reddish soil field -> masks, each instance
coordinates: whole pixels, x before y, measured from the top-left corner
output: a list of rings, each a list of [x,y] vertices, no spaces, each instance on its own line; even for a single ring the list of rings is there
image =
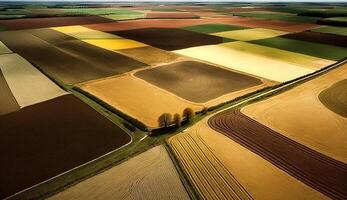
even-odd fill
[[[0,67],[0,89],[1,93],[0,104],[0,115],[1,115],[18,110],[20,109],[20,108],[8,85],[6,81]]]
[[[131,140],[130,136],[121,129],[87,105],[72,95],[66,95],[41,103],[26,107],[16,112],[0,116],[0,125],[1,129],[0,138],[0,160],[1,164],[0,169],[0,199],[6,197],[33,185],[41,182],[98,157],[104,154],[120,147],[126,144]]]
[[[184,61],[158,67],[151,69],[138,72],[134,75],[147,81],[152,84],[169,91],[181,97],[194,102],[205,102],[226,94],[244,89],[261,84],[263,82],[256,78],[241,74],[203,63],[192,61]]]
[[[216,44],[223,43],[223,38],[216,36],[199,33],[185,30],[181,29],[165,28],[148,28],[144,29],[140,29],[132,30],[125,31],[111,32],[110,33],[126,38],[132,39],[158,48],[171,51],[181,49],[198,46]]]
[[[83,17],[58,17],[36,18],[19,19],[7,20],[0,20],[0,26],[4,26],[9,30],[17,30],[28,29],[41,28],[59,26],[75,25],[92,24],[101,23],[112,22],[113,20],[105,18],[98,16],[87,16]]]
[[[184,19],[197,18],[199,17],[191,13],[185,12],[150,12],[146,14],[146,18],[159,19]]]
[[[214,116],[209,119],[208,123],[211,128],[226,135],[243,146],[258,154],[276,166],[280,168],[301,181],[333,199],[347,199],[347,165],[313,150],[280,134],[252,119],[244,115],[238,110],[232,110],[223,112]]]
[[[338,35],[334,34],[322,33],[316,32],[306,31],[304,32],[297,33],[291,34],[289,34],[281,36],[281,37],[291,39],[301,40],[310,42],[321,43],[331,45],[339,46],[343,47],[347,47],[347,36]]]
[[[112,75],[124,73],[148,65],[112,51],[109,51],[89,44],[51,29],[36,29],[38,30],[15,31],[0,32],[0,40],[6,44],[11,50],[19,54],[32,63],[63,81],[63,82],[73,84]]]

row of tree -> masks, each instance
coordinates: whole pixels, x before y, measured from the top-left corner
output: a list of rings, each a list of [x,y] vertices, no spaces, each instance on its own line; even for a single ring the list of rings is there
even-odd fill
[[[176,127],[180,127],[183,121],[185,120],[190,121],[194,118],[195,114],[194,110],[191,108],[187,108],[183,110],[182,116],[178,113],[177,113],[172,116],[173,115],[169,113],[165,113],[161,115],[158,119],[159,127],[165,127],[165,128],[169,127],[173,125]]]

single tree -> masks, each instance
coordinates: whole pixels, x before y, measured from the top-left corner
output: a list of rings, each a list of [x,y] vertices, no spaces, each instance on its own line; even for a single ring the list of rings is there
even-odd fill
[[[170,123],[171,125],[172,119],[172,115],[169,113],[165,113],[163,114],[158,118],[158,122],[160,127],[165,127],[165,128],[169,127]]]
[[[175,125],[177,128],[181,126],[181,123],[182,119],[180,114],[176,113],[175,115],[174,113],[173,121]]]
[[[184,108],[183,115],[183,116],[186,120],[191,121],[192,119],[195,115],[195,113],[193,109],[191,108],[186,108],[185,110]]]

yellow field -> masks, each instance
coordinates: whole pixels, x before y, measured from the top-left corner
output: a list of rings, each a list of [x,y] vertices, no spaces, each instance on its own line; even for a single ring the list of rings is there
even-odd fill
[[[130,199],[149,199],[153,200],[172,199],[188,200],[189,197],[182,184],[171,160],[164,147],[160,146],[157,146],[131,159],[104,172],[86,180],[48,199],[51,200],[69,199],[72,200],[89,200]]]
[[[19,106],[23,107],[31,105],[51,99],[63,95],[68,94],[44,75],[27,61],[23,58],[17,54],[12,54],[6,54],[0,55],[0,68],[7,83],[9,87]]]
[[[220,36],[221,37],[233,39],[237,40],[246,41],[256,40],[270,38],[279,36],[287,34],[288,32],[281,31],[269,29],[261,28],[255,28],[253,29],[237,30],[214,33],[212,35]]]
[[[173,149],[193,183],[205,199],[233,199],[249,199],[251,196],[253,199],[266,200],[270,199],[277,200],[308,199],[328,199],[328,198],[279,169],[256,154],[253,153],[227,137],[209,128],[207,121],[209,119],[204,119],[183,133],[176,135],[169,139],[169,144]]]
[[[188,107],[191,107],[195,110],[200,110],[202,107],[180,99],[172,94],[147,83],[147,82],[129,75],[95,81],[81,85],[82,89],[92,94],[125,113],[142,122],[150,127],[158,127],[158,117],[164,113],[169,113],[173,114],[178,113],[182,114],[183,110]]]
[[[312,72],[326,65],[333,63],[332,61],[317,58],[280,50],[272,48],[255,45],[239,41],[218,45],[210,45],[190,48],[174,51],[176,53],[195,58],[226,67],[231,69],[278,82],[284,82],[304,75]]]
[[[73,26],[55,27],[51,29],[58,31],[76,38],[95,46],[96,46],[109,50],[116,50],[134,48],[147,46],[147,45],[133,40],[127,39],[122,38],[116,35],[111,34],[91,29],[81,26],[75,25],[77,26]]]
[[[4,43],[0,41],[0,55],[5,54],[12,53],[12,52]]]
[[[346,64],[330,72],[321,76],[296,87],[286,92],[260,102],[245,107],[242,112],[271,128],[296,141],[317,151],[343,162],[347,163],[347,119],[335,113],[324,106],[318,98],[320,92],[337,82],[347,78],[347,64]]]
[[[121,37],[111,34],[96,30],[90,29],[89,28],[78,25],[74,25],[76,26],[70,26],[54,27],[50,29],[52,29],[63,33],[81,40],[88,39],[114,39],[119,38]]]

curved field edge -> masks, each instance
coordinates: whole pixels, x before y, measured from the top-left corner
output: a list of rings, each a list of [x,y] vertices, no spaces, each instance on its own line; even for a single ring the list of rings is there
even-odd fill
[[[328,88],[322,91],[321,92],[318,96],[319,99],[325,107],[337,114],[342,116],[343,117],[347,118],[347,79],[344,79],[334,84]]]

